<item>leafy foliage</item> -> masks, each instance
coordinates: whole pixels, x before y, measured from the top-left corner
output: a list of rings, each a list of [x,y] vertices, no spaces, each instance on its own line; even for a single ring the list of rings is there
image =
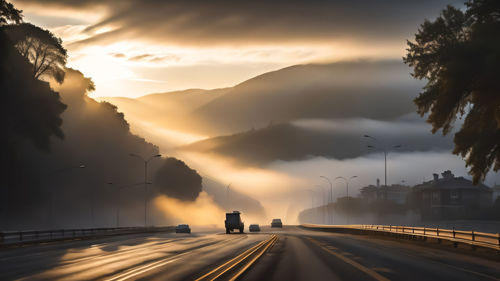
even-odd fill
[[[413,74],[415,78],[428,80],[424,90],[414,101],[418,108],[417,112],[422,116],[429,113],[427,121],[433,126],[433,134],[441,129],[446,136],[452,130],[457,117],[464,118],[463,124],[454,137],[455,148],[452,152],[464,158],[476,184],[483,179],[492,167],[497,172],[500,168],[500,0],[474,0],[466,3],[467,10],[464,12],[451,6],[446,7],[435,21],[425,21],[420,27],[415,37],[415,42],[408,41],[407,55],[403,59],[414,70]]]
[[[67,52],[62,45],[62,40],[49,31],[28,23],[23,23],[21,24],[5,26],[4,29],[14,43],[16,48],[22,56],[29,60],[33,66],[32,70],[34,79],[38,79],[45,75],[55,79],[58,83],[62,83],[64,81],[65,69],[67,58]]]
[[[15,151],[14,146],[24,139],[31,141],[37,148],[48,151],[50,148],[50,140],[52,136],[63,138],[63,133],[61,129],[62,120],[60,115],[67,108],[60,100],[59,94],[51,89],[48,83],[34,78],[31,74],[31,65],[19,54],[5,34],[0,29],[0,45],[3,59],[0,63],[0,85],[2,101],[2,116],[4,139],[7,143],[5,147],[11,152]]]
[[[170,158],[165,159],[162,165],[155,174],[155,183],[159,191],[167,196],[187,201],[194,201],[202,190],[202,180],[201,176],[182,161],[175,158],[168,157]]]
[[[23,21],[22,20],[22,11],[14,8],[13,4],[9,3],[4,0],[0,0],[0,25],[8,24],[9,22],[13,22],[18,24]]]

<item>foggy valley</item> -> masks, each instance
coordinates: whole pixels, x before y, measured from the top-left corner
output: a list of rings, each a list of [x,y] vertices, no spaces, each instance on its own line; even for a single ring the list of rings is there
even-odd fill
[[[500,1],[494,0],[393,1],[389,0],[267,1],[230,1],[86,0],[78,1],[0,0],[0,87],[1,101],[0,280],[435,280],[498,280],[500,276],[500,89]]]

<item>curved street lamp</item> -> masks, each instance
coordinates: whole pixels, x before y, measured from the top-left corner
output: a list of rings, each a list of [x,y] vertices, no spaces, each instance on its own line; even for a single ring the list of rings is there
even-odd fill
[[[330,202],[328,203],[333,203],[333,186],[331,181],[328,177],[324,176],[320,176],[320,178],[327,180],[330,185]],[[329,220],[330,224],[333,224],[333,214],[330,215],[330,212],[328,210],[328,204],[327,207],[327,213],[328,211]]]
[[[130,153],[132,154],[128,154],[132,157],[135,157],[141,159],[144,163],[144,187],[145,191],[144,198],[144,227],[147,227],[147,184],[148,186],[147,177],[147,169],[149,161],[150,161],[155,158],[161,157],[161,155],[159,154],[154,155],[147,159],[147,160],[142,157],[142,156],[136,154]]]
[[[343,179],[346,183],[346,196],[347,200],[349,200],[348,191],[349,181],[352,179],[357,178],[357,176],[352,176],[348,179],[344,178],[346,177],[338,176],[340,177],[336,177],[335,180],[339,179]],[[346,224],[349,224],[349,216],[347,212],[346,217]]]
[[[339,179],[343,179],[346,183],[346,198],[349,199],[348,191],[349,183],[350,180],[356,178],[358,178],[358,176],[352,176],[348,179],[344,178],[346,177],[338,176],[340,177],[336,177],[335,180]]]
[[[320,176],[320,178],[322,178],[328,181],[328,182],[330,186],[330,199],[329,203],[333,203],[333,186],[331,181],[328,177],[324,176]]]
[[[372,139],[378,143],[380,147],[383,151],[384,155],[384,185],[387,186],[387,156],[388,152],[385,144],[384,144],[376,138],[369,135],[364,135],[363,137]],[[392,148],[401,148],[401,145],[393,145]],[[366,146],[369,148],[376,148],[378,147],[371,145]]]
[[[326,192],[324,187],[320,185],[315,185],[315,187],[317,187],[321,188],[323,201],[323,205],[321,209],[322,209],[321,214],[322,212],[322,219],[323,223],[326,223],[325,216],[325,207],[327,199],[326,198],[325,193],[328,193]]]

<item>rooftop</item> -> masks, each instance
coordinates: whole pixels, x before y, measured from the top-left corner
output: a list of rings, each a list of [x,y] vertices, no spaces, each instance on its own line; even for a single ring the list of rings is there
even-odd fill
[[[419,190],[430,189],[478,189],[486,191],[491,191],[491,188],[481,183],[477,185],[473,185],[472,181],[468,180],[463,177],[455,177],[449,170],[442,173],[442,177],[440,179],[438,174],[434,174],[434,179],[415,186],[414,188]]]

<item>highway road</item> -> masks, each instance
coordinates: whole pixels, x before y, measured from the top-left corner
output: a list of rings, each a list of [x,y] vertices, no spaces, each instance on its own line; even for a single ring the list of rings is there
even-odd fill
[[[500,262],[460,252],[446,250],[438,247],[422,246],[415,243],[373,237],[312,231],[292,226],[277,230],[264,227],[260,234],[224,234],[221,230],[188,234],[169,233],[145,235],[131,235],[79,241],[53,243],[14,248],[0,249],[0,280],[197,280],[210,280],[218,276],[222,280],[228,280],[240,271],[242,280],[460,280],[500,280]],[[246,269],[251,259],[255,263]]]

